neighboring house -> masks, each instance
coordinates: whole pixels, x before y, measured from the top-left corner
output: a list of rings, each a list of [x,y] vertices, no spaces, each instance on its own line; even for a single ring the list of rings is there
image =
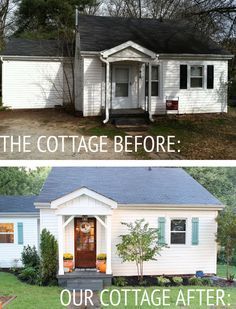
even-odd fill
[[[78,17],[76,40],[74,74],[69,70],[68,59],[59,47],[57,41],[33,41],[21,39],[11,39],[2,53],[3,71],[3,104],[14,109],[39,108],[49,108],[69,102],[68,84],[71,90],[74,78],[75,92],[75,109],[85,116],[91,116],[104,115],[104,122],[109,121],[110,115],[118,113],[128,114],[139,111],[148,114],[151,121],[153,115],[164,114],[171,108],[176,113],[216,113],[227,112],[228,60],[233,59],[231,55],[209,39],[204,37],[192,26],[188,23],[179,21],[162,21],[151,19],[142,19],[94,16],[82,16]],[[166,100],[171,104],[167,109]]]
[[[63,253],[68,252],[74,255],[74,268],[86,270],[94,269],[96,265],[96,255],[100,253],[107,253],[107,269],[104,278],[110,280],[112,276],[137,276],[135,263],[129,262],[122,263],[117,253],[116,246],[120,241],[119,235],[126,233],[126,228],[121,222],[132,222],[138,219],[145,219],[152,228],[159,228],[161,236],[160,242],[168,244],[168,248],[164,248],[156,261],[149,261],[144,263],[144,275],[194,275],[198,269],[208,274],[216,274],[217,250],[216,237],[217,227],[216,218],[223,205],[203,187],[182,169],[178,168],[138,168],[103,167],[99,168],[91,167],[60,167],[52,169],[38,197],[0,197],[0,251],[5,253],[0,256],[0,267],[13,267],[15,259],[19,260],[24,245],[35,245],[38,249],[39,230],[46,228],[58,239],[59,249],[59,265],[58,276],[60,284],[69,287],[68,280],[77,280],[83,276],[99,276],[96,272],[76,271],[71,274],[64,274],[63,263]],[[84,223],[89,223],[89,228],[86,232],[81,228]],[[73,286],[78,283],[72,282]]]

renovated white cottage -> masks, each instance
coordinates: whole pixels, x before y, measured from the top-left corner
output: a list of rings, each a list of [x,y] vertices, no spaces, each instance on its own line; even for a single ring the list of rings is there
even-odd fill
[[[87,283],[87,287],[98,289],[111,281],[112,276],[136,276],[136,264],[131,262],[122,263],[117,253],[116,246],[120,241],[119,235],[126,233],[126,228],[121,222],[130,222],[144,218],[154,228],[158,228],[160,235],[159,241],[168,245],[168,248],[164,248],[157,260],[144,263],[144,275],[193,275],[200,270],[207,274],[215,274],[217,254],[216,234],[217,228],[216,218],[223,205],[204,188],[183,170],[179,168],[124,168],[116,167],[112,168],[78,167],[64,168],[60,167],[52,169],[39,195],[34,197],[0,197],[0,253],[0,268],[4,268],[21,265],[21,253],[25,245],[34,245],[38,248],[40,231],[45,228],[51,232],[58,240],[59,250],[58,280],[60,285],[70,288],[86,287],[86,280],[93,280]],[[64,273],[63,258],[64,252],[73,254],[75,271],[71,273]],[[105,274],[95,272],[96,262],[96,256],[100,253],[106,253],[107,257]],[[86,231],[83,227],[85,223],[87,227]]]
[[[122,113],[126,115],[130,113],[146,113],[152,121],[154,115],[172,113],[216,113],[227,112],[228,61],[233,57],[211,40],[203,36],[192,26],[186,22],[164,21],[149,19],[143,19],[91,16],[81,16],[77,17],[76,38],[73,74],[68,68],[68,58],[59,45],[57,41],[34,41],[19,39],[13,39],[9,41],[1,56],[2,66],[2,100],[4,105],[14,109],[51,108],[69,101],[68,88],[74,85],[75,103],[75,109],[85,116],[94,116],[103,115],[105,123],[109,121],[111,115]]]

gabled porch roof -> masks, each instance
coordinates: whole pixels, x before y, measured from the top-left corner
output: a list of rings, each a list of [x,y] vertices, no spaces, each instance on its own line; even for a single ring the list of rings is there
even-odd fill
[[[152,59],[153,60],[157,58],[157,54],[138,44],[132,41],[128,41],[124,43],[110,49],[105,50],[100,53],[103,58],[106,59],[112,57],[112,61],[121,61],[130,60],[141,61],[145,61],[145,58],[147,58],[147,61]]]

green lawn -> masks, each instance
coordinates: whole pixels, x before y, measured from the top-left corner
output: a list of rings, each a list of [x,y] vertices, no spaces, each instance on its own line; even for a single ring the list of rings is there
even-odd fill
[[[42,287],[25,284],[18,280],[14,275],[7,273],[0,272],[0,295],[6,295],[17,296],[17,298],[10,303],[6,308],[13,309],[49,309],[65,308],[60,305],[60,289],[57,287]]]
[[[226,278],[226,265],[224,265],[218,264],[217,267],[217,275],[221,277]],[[235,276],[235,280],[236,278],[236,266],[230,266],[230,274],[234,274]]]
[[[64,308],[60,303],[60,288],[56,287],[42,287],[25,284],[20,281],[13,275],[8,273],[0,272],[0,295],[6,295],[17,296],[17,298],[11,302],[7,308],[12,309],[51,309]],[[171,287],[170,290],[170,300],[171,306],[168,308],[181,308],[175,306],[176,297],[181,288],[185,296],[188,287]],[[230,303],[232,308],[236,307],[236,288],[228,288],[224,290],[226,295],[231,294],[228,298],[226,296],[226,301]],[[126,308],[128,309],[139,308],[134,306],[134,297],[132,292],[128,300],[128,306],[124,307],[124,305],[103,307],[104,308],[116,308],[120,309]],[[197,304],[198,298],[191,305],[191,309],[203,309],[207,308],[206,303],[201,307]],[[218,265],[218,274],[223,276],[223,274],[225,267],[224,265]],[[149,296],[154,289],[160,289],[161,291],[165,288],[157,287],[146,288]],[[192,286],[191,289],[211,289],[211,287],[198,287]],[[150,309],[154,307],[147,305],[143,305],[141,309]],[[108,295],[104,293],[104,302],[108,301]],[[160,306],[157,308],[166,308],[166,306]],[[118,288],[113,286],[110,290]],[[139,288],[143,291],[144,291],[144,288]],[[116,299],[114,296],[114,300]]]

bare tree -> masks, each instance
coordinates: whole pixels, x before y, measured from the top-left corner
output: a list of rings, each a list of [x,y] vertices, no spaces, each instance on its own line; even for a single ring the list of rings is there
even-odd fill
[[[17,4],[17,0],[0,0],[0,50],[3,46],[5,37],[8,31],[11,30],[11,26],[12,27],[14,22],[13,17],[14,10]]]

